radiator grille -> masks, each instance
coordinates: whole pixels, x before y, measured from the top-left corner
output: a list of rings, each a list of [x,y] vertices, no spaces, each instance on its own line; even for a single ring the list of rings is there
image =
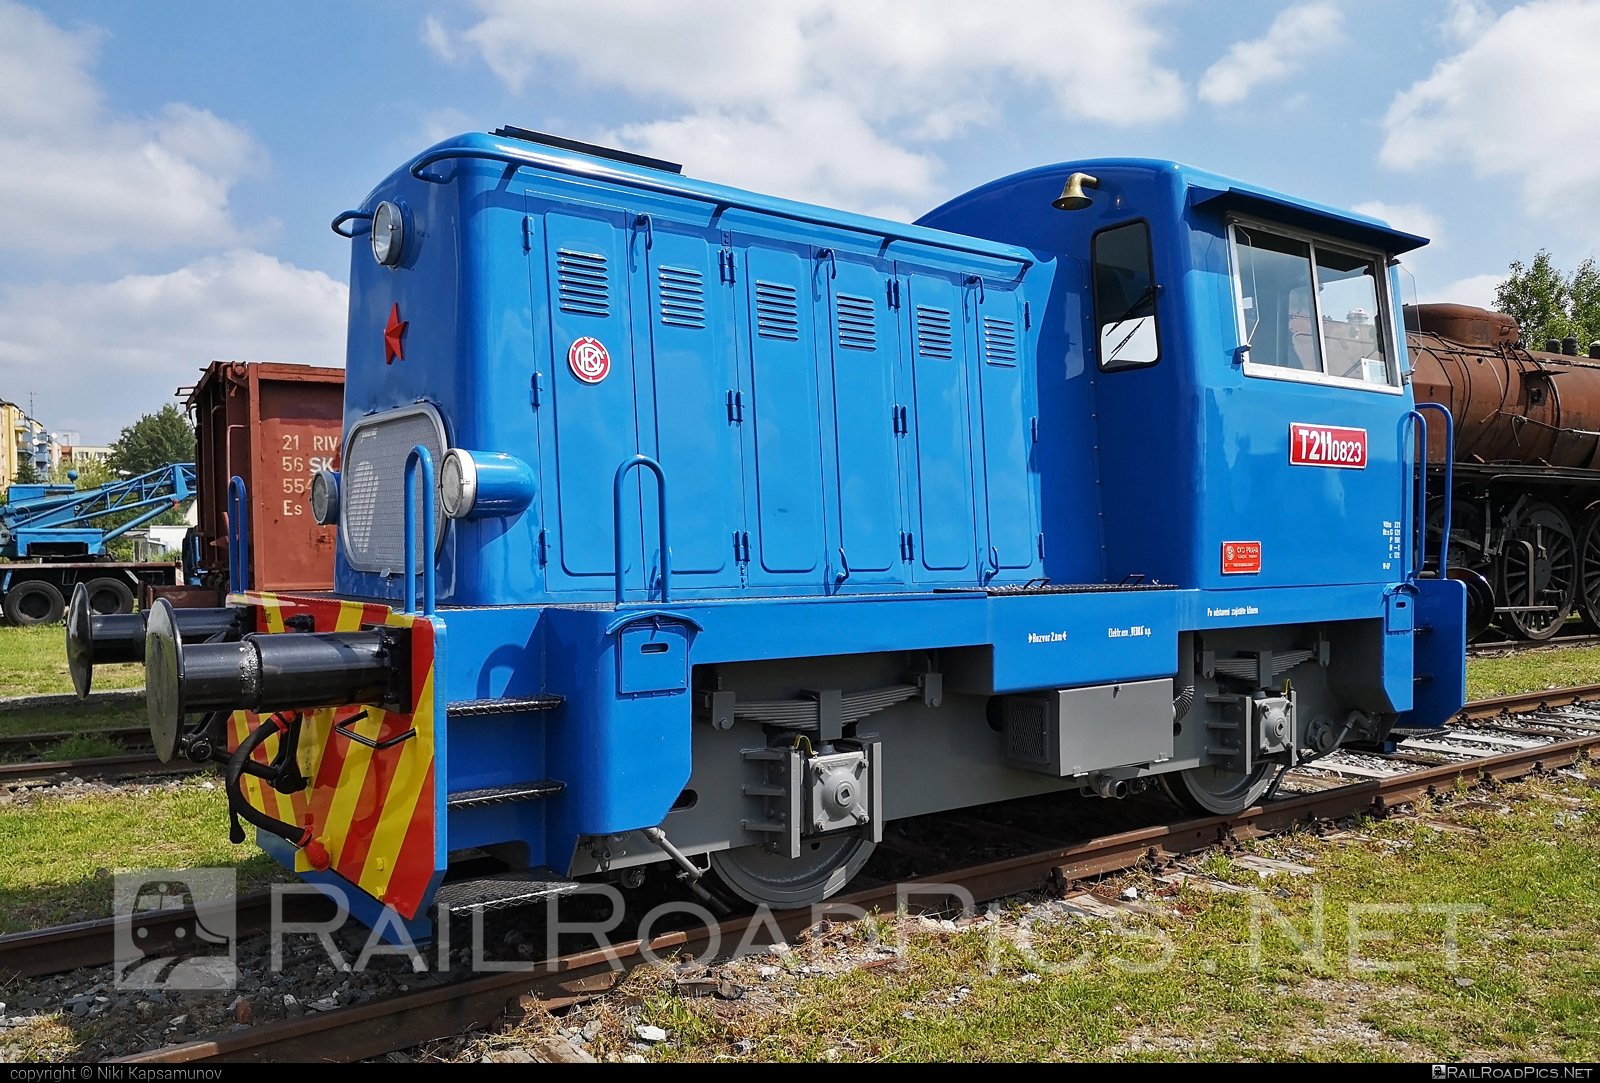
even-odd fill
[[[437,469],[445,449],[440,421],[431,407],[417,406],[362,420],[352,431],[344,455],[340,534],[348,562],[359,571],[404,573],[404,466],[411,449],[419,443],[429,450]],[[434,502],[436,542],[442,542],[444,521],[442,507],[436,492]]]
[[[1037,763],[1049,763],[1050,755],[1047,746],[1047,705],[1042,701],[1034,699],[1013,698],[1006,702],[1005,728],[1007,737],[1008,757],[1015,760]]]
[[[925,306],[916,306],[917,344],[919,354],[933,358],[949,360],[954,358],[954,344],[951,315],[947,310]]]
[[[873,301],[869,298],[840,294],[836,298],[839,346],[865,350],[876,350],[875,310]]]
[[[559,286],[559,304],[562,311],[603,317],[610,314],[607,260],[604,255],[560,249],[557,255]]]
[[[658,271],[660,298],[660,317],[663,324],[687,328],[700,329],[705,327],[705,299],[702,273],[694,269],[663,266]]]
[[[796,288],[785,284],[771,283],[758,280],[756,284],[757,318],[757,328],[759,336],[792,341],[799,341],[799,308]]]
[[[1010,321],[986,316],[983,321],[984,327],[984,344],[986,360],[992,364],[1012,366],[1017,365],[1017,336],[1015,324]]]

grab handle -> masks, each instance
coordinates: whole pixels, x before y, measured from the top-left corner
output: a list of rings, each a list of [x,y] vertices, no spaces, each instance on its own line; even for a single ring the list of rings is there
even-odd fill
[[[645,466],[655,474],[658,484],[659,532],[661,559],[661,603],[670,602],[670,552],[667,542],[667,488],[663,470],[658,462],[641,453],[619,465],[614,478],[614,536],[615,602],[619,607],[624,603],[623,487],[626,475],[635,466]]]
[[[369,717],[368,712],[364,710],[334,725],[334,729],[337,733],[374,750],[386,750],[416,736],[418,732],[413,728],[386,740],[380,741],[362,736],[353,730],[355,723]]]
[[[419,572],[423,578],[423,615],[432,616],[435,611],[435,578],[432,567],[435,545],[435,517],[433,513],[432,500],[435,487],[433,462],[429,450],[419,443],[408,454],[404,474],[405,492],[404,505],[405,583],[403,613],[416,613],[415,581]],[[418,513],[416,494],[416,475],[420,465],[423,487],[428,496],[427,514],[423,517],[424,554],[420,570],[416,565]]]
[[[249,580],[248,569],[249,545],[247,492],[242,477],[235,476],[230,479],[228,489],[228,540],[230,593],[239,593],[248,589]]]
[[[353,226],[349,233],[340,228],[344,223],[355,220],[364,220],[369,221],[374,217],[373,212],[365,212],[357,210],[346,210],[337,216],[331,223],[331,229],[340,236],[347,239],[352,239],[355,235]]]
[[[1430,409],[1439,411],[1444,423],[1445,444],[1443,491],[1444,506],[1438,572],[1439,578],[1445,578],[1447,574],[1448,543],[1451,535],[1452,515],[1454,443],[1453,418],[1446,407],[1439,403],[1425,402],[1417,404],[1417,410]],[[1426,523],[1424,522],[1424,540],[1426,536]],[[1424,459],[1424,484],[1425,488],[1425,463]],[[1424,564],[1425,560],[1425,546],[1424,542]]]

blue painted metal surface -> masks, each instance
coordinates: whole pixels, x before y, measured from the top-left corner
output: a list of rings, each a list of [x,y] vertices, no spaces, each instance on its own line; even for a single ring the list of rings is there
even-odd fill
[[[659,825],[691,775],[691,667],[720,663],[959,648],[971,694],[994,694],[1173,676],[1180,634],[1357,622],[1375,632],[1363,673],[1386,712],[1441,719],[1460,702],[1463,660],[1459,585],[1416,578],[1403,548],[1415,516],[1410,388],[1373,390],[1251,377],[1241,370],[1226,214],[1242,209],[1393,254],[1419,241],[1377,222],[1162,161],[1067,162],[1008,177],[951,201],[910,226],[814,208],[546,146],[471,134],[438,145],[391,175],[340,221],[354,232],[345,425],[425,400],[443,416],[449,446],[505,453],[528,465],[535,495],[524,511],[448,521],[423,604],[450,631],[451,653],[438,672],[440,702],[562,694],[559,711],[450,719],[446,792],[553,777],[567,789],[541,802],[438,813],[452,849],[518,838],[532,861],[566,869],[579,840]],[[1152,367],[1104,373],[1097,366],[1089,239],[1096,230],[1138,217],[1151,228],[1162,356]],[[1362,469],[1319,469],[1290,462],[1291,422],[1366,430]],[[397,268],[376,264],[359,225],[381,199],[405,204],[409,229]],[[337,593],[414,606],[413,575],[357,571],[339,554]],[[1101,179],[1090,210],[1065,214],[1049,207],[1071,171]],[[1004,594],[1047,578],[1055,584],[1159,583],[1176,589]],[[1225,574],[1222,547],[1243,540],[1261,545],[1259,570]],[[395,304],[406,322],[405,357],[389,363],[382,334]],[[415,508],[407,466],[406,554],[414,561]],[[642,463],[662,484],[640,485]]]

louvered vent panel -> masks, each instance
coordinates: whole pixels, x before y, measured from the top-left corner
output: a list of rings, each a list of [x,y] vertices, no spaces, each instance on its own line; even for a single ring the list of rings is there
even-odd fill
[[[916,312],[918,351],[921,355],[941,359],[953,359],[954,353],[951,315],[947,310],[925,306],[918,306]]]
[[[795,341],[799,340],[799,327],[797,291],[794,287],[784,284],[770,283],[758,280],[756,284],[757,300],[757,324],[758,334],[763,337]]]
[[[1015,324],[1010,321],[991,317],[984,317],[984,336],[985,358],[992,364],[1015,366],[1017,362],[1017,336]]]
[[[558,253],[559,304],[562,311],[606,317],[610,312],[607,261],[603,255],[560,249]]]
[[[840,294],[836,298],[839,342],[840,346],[866,350],[876,350],[876,334],[874,302],[869,298]]]
[[[699,329],[705,327],[705,299],[702,273],[694,269],[663,266],[658,272],[662,323],[674,326]]]

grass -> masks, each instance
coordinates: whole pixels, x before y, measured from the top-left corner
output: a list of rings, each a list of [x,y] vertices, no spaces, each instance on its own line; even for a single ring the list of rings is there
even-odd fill
[[[71,693],[73,688],[66,662],[64,625],[57,624],[25,627],[0,625],[0,697],[44,693]],[[96,666],[93,683],[95,689],[143,688],[144,666],[131,664]]]
[[[0,932],[10,932],[111,915],[112,873],[121,869],[231,867],[240,870],[240,890],[281,868],[253,844],[235,847],[227,841],[227,804],[219,781],[203,774],[176,783],[152,785],[87,796],[39,798],[28,803],[0,807],[0,837],[7,841],[0,849]]]
[[[1600,683],[1600,646],[1523,652],[1503,657],[1471,659],[1467,660],[1467,699],[1474,700],[1559,687]]]
[[[640,970],[588,1015],[606,1022],[591,1050],[603,1058],[629,1055],[632,1021],[662,1026],[670,1040],[636,1055],[664,1061],[757,1060],[971,1061],[1098,1060],[1440,1061],[1460,1059],[1594,1061],[1600,1054],[1600,834],[1600,772],[1590,769],[1588,781],[1546,777],[1488,791],[1455,794],[1423,817],[1466,825],[1471,832],[1438,831],[1414,819],[1362,823],[1341,839],[1299,834],[1253,843],[1248,850],[1314,867],[1315,875],[1263,878],[1217,851],[1205,859],[1205,873],[1250,890],[1232,895],[1168,889],[1138,869],[1115,877],[1097,889],[1112,897],[1130,886],[1163,913],[1115,921],[1069,917],[1047,902],[1026,914],[1017,899],[996,919],[947,931],[914,917],[880,918],[876,928],[889,943],[904,932],[903,965],[809,976],[799,964],[860,956],[865,924],[836,926],[818,946],[798,943],[776,980],[756,977],[754,958],[735,965],[751,993],[737,1002],[680,998],[666,970]],[[537,1014],[515,1032],[478,1041],[480,1046],[526,1043],[568,1024]],[[1445,948],[1445,917],[1417,906],[1461,905],[1454,962]],[[1262,932],[1257,959],[1251,949],[1252,909]],[[1350,949],[1352,914],[1364,936]],[[1323,948],[1313,950],[1319,908]],[[1279,919],[1307,943],[1299,946],[1278,924]]]

